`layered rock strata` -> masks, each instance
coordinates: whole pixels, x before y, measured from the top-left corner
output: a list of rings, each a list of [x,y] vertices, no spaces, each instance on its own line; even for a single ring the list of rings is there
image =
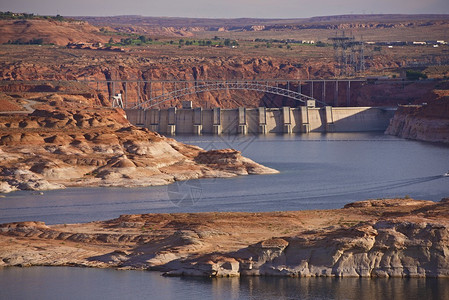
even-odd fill
[[[0,192],[10,192],[16,190],[44,190],[78,186],[117,186],[132,187],[170,184],[175,181],[211,177],[228,177],[252,174],[272,174],[278,171],[260,165],[245,157],[238,151],[230,149],[207,151],[195,146],[186,145],[152,132],[146,129],[131,126],[120,109],[81,107],[70,109],[57,109],[45,106],[29,115],[0,116]]]
[[[390,124],[385,133],[388,134],[410,139],[432,142],[439,142],[449,144],[449,95],[438,100],[428,104],[400,107],[391,121]]]
[[[20,92],[35,92],[62,93],[76,83],[76,89],[86,96],[93,102],[109,105],[108,100],[117,93],[127,94],[127,102],[130,107],[138,102],[165,92],[170,92],[180,88],[192,88],[203,81],[242,80],[270,80],[275,79],[292,80],[276,83],[281,87],[301,92],[333,106],[347,106],[350,99],[349,106],[384,106],[413,103],[419,103],[434,89],[438,82],[425,81],[403,84],[399,81],[385,82],[379,81],[374,84],[366,84],[362,82],[351,82],[350,87],[344,82],[328,82],[325,86],[321,83],[302,82],[299,87],[297,79],[326,79],[338,77],[339,71],[335,62],[326,55],[322,57],[313,55],[301,56],[280,54],[269,56],[263,54],[242,52],[222,53],[219,47],[210,51],[189,52],[179,51],[165,53],[162,49],[150,49],[128,53],[112,53],[101,51],[90,51],[41,47],[38,52],[32,48],[23,47],[10,49],[6,45],[4,50],[0,48],[0,79],[4,81],[0,87],[0,91],[14,95]],[[192,100],[194,107],[207,108],[214,107],[229,108],[266,106],[264,107],[300,106],[300,102],[277,95],[252,91],[227,89],[219,91],[212,90],[188,95],[162,103],[158,107],[165,108],[173,106],[182,107],[182,100]],[[372,72],[382,72],[386,69],[397,69],[408,62],[402,58],[375,56],[367,65]],[[20,80],[29,81],[41,80],[49,83],[35,86]],[[129,80],[127,84],[120,82],[113,86],[105,82],[112,80]],[[148,83],[136,83],[137,79]],[[173,80],[186,82],[172,83]],[[9,55],[14,50],[15,56]],[[73,81],[67,84],[66,80]],[[86,79],[94,81],[89,83]]]
[[[270,275],[280,276],[393,277],[449,277],[449,198],[440,202],[420,201],[406,199],[370,200],[346,205],[344,209],[313,211],[251,213],[213,213],[123,215],[113,220],[80,224],[46,226],[43,222],[25,222],[0,225],[0,266],[64,265],[108,268],[159,270],[174,276],[247,276]]]

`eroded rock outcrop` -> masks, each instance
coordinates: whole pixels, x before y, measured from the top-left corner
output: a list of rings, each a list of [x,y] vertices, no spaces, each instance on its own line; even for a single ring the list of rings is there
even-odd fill
[[[109,221],[67,225],[46,225],[41,222],[25,222],[4,224],[0,225],[0,266],[63,265],[159,270],[170,276],[255,276],[264,275],[308,277],[312,276],[393,277],[449,277],[449,202],[447,198],[439,202],[421,201],[406,199],[370,200],[347,205],[344,209],[315,211],[252,213],[213,213],[124,215]]]
[[[350,229],[337,230],[318,238],[314,238],[312,233],[299,237],[287,239],[288,247],[266,247],[259,245],[248,248],[248,255],[252,255],[250,260],[246,257],[241,258],[241,262],[248,267],[243,267],[240,273],[251,275],[319,276],[394,277],[414,276],[426,277],[449,276],[449,265],[447,260],[449,231],[449,227],[439,224],[380,221],[372,224],[361,224]]]
[[[404,138],[424,141],[449,143],[449,120],[421,118],[409,115],[405,113],[395,115],[386,131],[386,134],[398,136]]]
[[[78,41],[101,42],[107,42],[107,37],[100,35],[99,28],[82,21],[62,21],[39,19],[32,19],[24,20],[0,20],[0,25],[4,30],[2,35],[0,38],[0,43],[17,42],[22,43],[26,43],[34,40],[41,39],[41,43],[50,44],[54,44],[64,46],[69,42]]]
[[[433,142],[449,143],[449,96],[446,96],[425,105],[400,107],[391,121],[390,124],[385,133],[387,134],[394,135],[404,138]]]
[[[383,106],[413,103],[418,103],[434,89],[438,82],[420,81],[403,85],[395,81],[386,83],[366,84],[362,82],[351,82],[350,98],[347,94],[347,84],[340,82],[338,89],[338,99],[334,96],[336,89],[335,83],[328,83],[325,92],[321,83],[313,86],[309,83],[303,82],[301,87],[298,86],[297,78],[308,78],[312,79],[335,78],[339,73],[336,63],[320,57],[301,57],[285,55],[281,52],[273,56],[263,55],[251,55],[236,49],[230,57],[228,53],[218,52],[212,55],[200,52],[188,54],[181,50],[178,55],[168,56],[160,51],[123,53],[111,55],[80,50],[75,57],[69,50],[48,48],[41,49],[38,56],[33,49],[17,48],[18,53],[13,57],[0,61],[0,78],[6,82],[0,87],[0,91],[8,94],[30,92],[57,93],[52,101],[75,100],[74,94],[83,95],[90,101],[106,106],[114,93],[126,92],[128,105],[131,106],[155,93],[174,90],[180,87],[180,83],[171,83],[166,81],[184,81],[181,86],[192,89],[197,81],[211,81],[227,79],[240,80],[271,80],[275,78],[292,80],[289,84],[280,81],[278,86],[286,88],[288,84],[291,90],[300,90],[306,95],[321,95],[317,99],[334,106],[346,106],[349,98],[352,106]],[[295,107],[301,105],[296,101],[282,96],[251,91],[230,89],[219,91],[207,91],[184,96],[160,104],[161,109],[173,106],[181,107],[181,100],[191,100],[194,107],[218,107],[225,108],[248,107],[277,107],[288,106]],[[407,63],[405,58],[397,59],[391,57],[377,56],[369,60],[367,66],[372,72],[399,68]],[[124,83],[117,84],[114,89],[103,81],[112,79],[129,80],[125,88]],[[53,82],[34,84],[20,81],[39,80],[48,81],[50,74]],[[85,80],[100,81],[99,85],[82,83]],[[134,79],[153,82],[150,84],[137,84]],[[58,82],[68,80],[73,82]],[[76,89],[70,86],[76,84]]]
[[[16,190],[42,190],[63,188],[67,186],[124,186],[131,187],[169,184],[175,181],[211,177],[228,177],[252,174],[272,174],[278,172],[260,165],[244,157],[237,151],[230,149],[207,151],[195,146],[186,145],[152,132],[146,129],[131,126],[124,116],[124,112],[118,109],[83,107],[68,109],[42,107],[30,115],[0,116],[0,192],[10,192]]]

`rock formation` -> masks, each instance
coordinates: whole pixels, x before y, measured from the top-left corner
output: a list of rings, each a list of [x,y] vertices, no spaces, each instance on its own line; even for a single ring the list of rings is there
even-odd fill
[[[83,21],[60,21],[40,19],[41,20],[33,19],[29,20],[0,20],[0,27],[3,29],[0,38],[0,43],[14,42],[27,43],[35,39],[41,39],[43,43],[64,46],[71,42],[75,42],[79,41],[86,42],[107,42],[109,37],[100,34],[99,28],[91,25]]]
[[[79,19],[87,21],[91,24],[99,26],[107,25],[121,32],[142,33],[158,36],[174,36],[174,33],[183,36],[192,36],[203,33],[199,36],[210,35],[221,32],[232,32],[234,37],[247,31],[263,31],[264,35],[252,35],[251,38],[269,36],[278,38],[285,32],[289,32],[290,37],[301,36],[310,36],[307,31],[320,29],[320,33],[313,32],[314,39],[319,38],[323,39],[334,34],[335,30],[352,30],[355,36],[359,36],[358,31],[365,29],[376,29],[370,32],[365,30],[366,40],[372,40],[375,33],[377,38],[381,36],[389,40],[396,41],[395,37],[399,35],[402,39],[406,38],[412,41],[419,37],[424,28],[428,38],[429,32],[443,30],[448,27],[447,18],[443,15],[369,15],[365,14],[361,15],[351,14],[352,15],[326,16],[297,19],[263,19],[257,18],[221,19],[183,18],[167,18],[136,16],[90,17],[78,17]],[[400,36],[406,29],[410,29],[411,35]]]
[[[95,51],[41,47],[38,53],[32,48],[23,47],[5,50],[5,53],[16,52],[16,56],[0,57],[0,79],[5,81],[0,86],[0,91],[12,95],[25,92],[58,93],[66,92],[70,88],[70,94],[76,94],[71,88],[76,84],[79,95],[93,95],[97,103],[106,105],[112,94],[126,91],[129,104],[136,104],[138,99],[147,99],[162,92],[162,84],[165,92],[172,91],[176,84],[156,82],[162,80],[172,80],[189,81],[181,86],[193,87],[196,81],[219,80],[229,79],[242,80],[291,79],[290,88],[298,91],[297,78],[335,78],[338,74],[337,64],[328,58],[290,57],[268,56],[249,53],[236,53],[230,57],[226,52],[213,53],[208,51],[190,54],[178,53],[168,56],[151,49],[143,51],[127,53],[113,53],[105,51]],[[413,103],[420,103],[434,89],[437,82],[426,81],[404,84],[399,81],[386,84],[379,83],[373,84],[351,83],[351,96],[347,97],[347,83],[339,82],[337,102],[334,82],[327,83],[323,99],[323,84],[317,82],[312,89],[311,84],[302,83],[301,91],[307,95],[315,95],[318,100],[322,100],[334,106],[346,106],[349,97],[351,106],[384,106]],[[268,107],[299,106],[298,102],[284,97],[252,91],[243,91],[227,90],[222,92],[212,91],[190,95],[163,103],[160,107],[181,106],[181,100],[192,100],[194,107],[206,108],[215,107],[227,108],[264,106]],[[403,59],[377,56],[368,62],[371,71],[399,68],[407,62]],[[155,81],[151,84],[130,82],[125,86],[123,82],[114,86],[106,84],[105,80],[130,80]],[[48,82],[34,85],[19,81],[44,80]],[[94,82],[83,82],[84,79],[101,81],[98,85]],[[287,87],[287,82],[280,82],[280,86]],[[73,81],[64,84],[67,79]],[[180,82],[176,87],[180,88]]]
[[[416,105],[400,107],[396,113],[385,133],[387,134],[394,135],[404,138],[419,140],[423,141],[449,143],[449,94],[447,90],[437,91],[436,99],[430,99],[430,102],[423,105]]]
[[[0,225],[0,266],[64,265],[89,267],[158,270],[172,276],[247,276],[270,275],[280,276],[393,277],[449,277],[449,199],[445,198],[439,203],[406,199],[371,200],[347,204],[344,209],[313,211],[255,213],[213,213],[124,215],[112,220],[82,224],[46,225],[41,222],[25,222],[4,224]]]
[[[122,110],[116,109],[96,108],[80,105],[71,109],[43,105],[29,116],[25,114],[0,116],[0,192],[10,192],[16,190],[42,190],[63,188],[67,186],[122,186],[131,187],[169,184],[175,181],[209,177],[227,177],[252,174],[270,174],[278,172],[260,165],[242,156],[239,151],[230,149],[207,151],[195,146],[186,145],[152,132],[146,129],[132,126],[126,119]]]

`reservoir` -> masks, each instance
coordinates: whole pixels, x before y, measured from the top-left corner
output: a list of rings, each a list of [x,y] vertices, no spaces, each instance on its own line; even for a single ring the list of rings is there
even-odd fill
[[[405,299],[410,300],[433,299],[448,299],[449,291],[449,279],[397,278],[384,279],[350,278],[288,278],[266,277],[212,278],[162,277],[158,272],[131,271],[61,267],[32,267],[30,268],[14,268],[0,269],[0,299],[45,299],[49,300],[64,299],[68,300],[75,299],[165,299],[169,300],[190,299],[215,299],[219,300],[260,299],[274,300],[301,299],[311,300],[326,299],[369,300],[384,299]]]
[[[399,197],[438,201],[444,197],[449,197],[449,178],[442,175],[449,169],[449,146],[419,142],[374,133],[311,133],[304,135],[229,135],[175,136],[178,141],[197,145],[205,149],[235,148],[254,161],[279,170],[280,174],[259,176],[242,176],[233,178],[192,180],[165,186],[141,188],[78,188],[38,193],[25,191],[8,194],[0,200],[0,223],[19,221],[43,221],[49,224],[83,222],[115,218],[122,214],[194,212],[213,211],[271,211],[325,209],[342,208],[346,203],[368,199]],[[166,278],[152,272],[91,269],[60,267],[0,268],[0,299],[62,299],[96,299],[105,297],[112,299],[293,299],[444,299],[449,293],[449,279],[430,279],[286,278],[225,278],[215,279],[193,278]]]
[[[51,191],[46,191],[41,195],[35,192],[24,191],[7,194],[5,198],[0,198],[0,223],[19,221],[43,221],[49,224],[75,223],[115,218],[122,214],[222,211],[246,211],[250,212],[341,208],[347,203],[362,200],[395,197],[411,197],[417,199],[438,201],[449,196],[449,178],[441,176],[449,169],[449,146],[412,141],[376,133],[310,133],[303,135],[268,135],[176,136],[177,140],[207,149],[235,148],[254,161],[279,170],[280,174],[257,176],[242,176],[224,179],[204,179],[179,182],[166,186],[139,188],[80,188]]]

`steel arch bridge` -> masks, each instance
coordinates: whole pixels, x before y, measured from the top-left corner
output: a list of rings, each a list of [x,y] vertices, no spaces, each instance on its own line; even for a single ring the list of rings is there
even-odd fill
[[[206,81],[204,82],[195,82],[195,85],[178,89],[155,96],[141,103],[135,105],[130,109],[148,109],[164,102],[189,95],[211,91],[224,90],[245,90],[262,92],[286,97],[306,104],[307,99],[325,105],[327,104],[314,98],[295,91],[274,85],[269,81]]]

